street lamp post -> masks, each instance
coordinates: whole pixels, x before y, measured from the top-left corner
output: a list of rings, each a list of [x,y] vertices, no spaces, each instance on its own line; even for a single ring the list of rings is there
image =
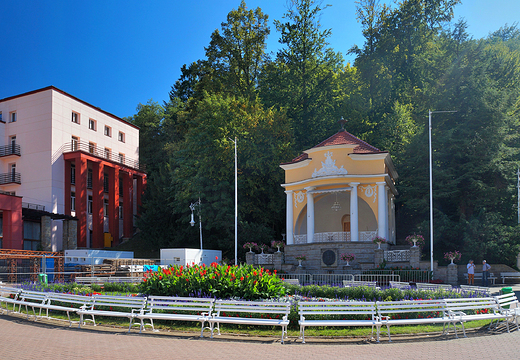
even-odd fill
[[[191,218],[190,225],[193,226],[195,225],[194,216],[194,211],[196,206],[199,206],[199,219],[200,239],[200,246],[201,252],[203,249],[202,232],[201,213],[201,201],[199,197],[198,201],[197,201],[189,205],[191,212]]]
[[[432,164],[432,116],[433,113],[452,113],[458,111],[433,111],[429,110],[429,175],[430,209],[430,249],[431,271],[433,276],[433,271],[434,267],[433,262],[433,236],[434,232],[433,227],[433,190],[432,173],[433,169]]]
[[[238,265],[237,256],[237,249],[238,247],[237,242],[237,238],[238,216],[238,202],[237,181],[237,139],[235,136],[234,140],[230,138],[229,140],[231,140],[234,144],[234,156],[235,184],[235,237],[235,265]]]

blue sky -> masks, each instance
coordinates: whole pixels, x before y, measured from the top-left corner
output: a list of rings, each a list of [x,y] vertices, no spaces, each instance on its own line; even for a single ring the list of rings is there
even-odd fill
[[[0,99],[51,85],[120,117],[133,115],[138,104],[152,99],[162,104],[180,73],[181,65],[204,58],[204,47],[208,45],[211,33],[221,25],[229,11],[239,6],[241,0],[169,0],[140,1],[134,0],[93,0],[89,1],[61,0],[3,0],[0,12]],[[520,20],[520,0],[465,0],[455,8],[455,19],[462,17],[468,22],[468,32],[475,38],[481,38],[507,24],[511,25]],[[331,46],[348,60],[354,60],[345,53],[355,44],[361,46],[363,42],[360,24],[356,21],[354,0],[327,0],[323,4],[332,4],[323,13],[321,20],[323,27],[332,29]],[[248,8],[260,7],[269,17],[270,25],[274,19],[281,19],[286,9],[284,0],[248,0]],[[278,34],[272,26],[268,44],[268,52],[275,52],[278,46]]]

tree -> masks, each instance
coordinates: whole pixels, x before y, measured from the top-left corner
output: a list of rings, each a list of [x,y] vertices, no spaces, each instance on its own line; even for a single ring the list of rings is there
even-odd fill
[[[180,115],[189,126],[182,143],[171,153],[172,185],[168,201],[179,221],[178,226],[184,226],[189,203],[200,196],[203,203],[202,210],[204,237],[205,246],[219,248],[229,252],[232,248],[234,233],[234,165],[233,158],[234,146],[230,138],[238,137],[238,161],[239,219],[241,223],[240,237],[249,239],[260,234],[274,236],[283,229],[284,195],[280,185],[283,180],[283,173],[277,166],[286,159],[290,144],[290,133],[286,125],[287,121],[284,113],[273,109],[264,109],[257,99],[251,100],[239,97],[230,97],[223,94],[206,94],[191,110]],[[181,244],[185,245],[193,243],[199,237],[190,237],[186,231],[176,233],[173,244]],[[244,234],[243,230],[255,228],[255,233]]]
[[[333,92],[334,88],[335,72],[341,69],[342,59],[341,55],[328,47],[327,38],[331,35],[331,30],[321,30],[319,15],[326,8],[311,0],[292,0],[287,12],[284,16],[287,22],[275,21],[275,26],[281,34],[280,43],[285,46],[279,50],[276,60],[266,65],[262,81],[261,97],[268,106],[286,107],[295,136],[296,150],[302,150],[315,145],[329,135],[332,129],[336,126],[335,107]]]

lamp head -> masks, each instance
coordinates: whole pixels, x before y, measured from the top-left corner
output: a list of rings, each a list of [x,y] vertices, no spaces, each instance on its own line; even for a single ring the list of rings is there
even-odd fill
[[[191,218],[190,225],[193,226],[195,225],[194,216],[192,211],[191,216]]]

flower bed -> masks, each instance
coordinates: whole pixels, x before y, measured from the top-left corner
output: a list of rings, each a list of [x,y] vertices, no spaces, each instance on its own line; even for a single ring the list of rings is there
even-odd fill
[[[223,299],[232,298],[239,298],[249,300],[274,298],[285,295],[285,289],[280,278],[276,277],[276,270],[273,274],[268,270],[261,268],[256,268],[251,265],[232,266],[228,265],[220,265],[215,262],[208,267],[196,265],[190,266],[174,266],[167,269],[161,269],[154,272],[150,271],[145,274],[145,278],[138,288],[140,292],[147,295],[180,296],[214,297]]]

